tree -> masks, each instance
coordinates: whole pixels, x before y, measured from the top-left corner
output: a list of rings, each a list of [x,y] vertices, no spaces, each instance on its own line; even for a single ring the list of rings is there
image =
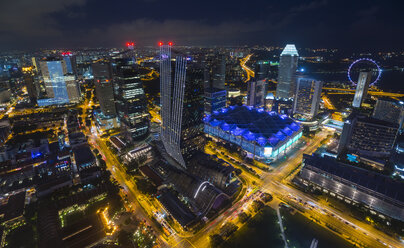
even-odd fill
[[[241,223],[245,223],[250,217],[247,213],[243,212],[241,212],[238,216],[238,218]]]
[[[222,235],[226,237],[228,237],[238,229],[238,227],[234,224],[230,222],[227,222],[220,230]]]
[[[124,230],[122,230],[118,233],[118,237],[117,237],[119,245],[123,247],[131,247],[131,234],[128,232]]]
[[[223,239],[221,235],[217,234],[212,234],[214,235],[210,235],[210,243],[212,248],[218,247],[222,242],[223,244]]]
[[[151,195],[156,193],[157,191],[156,187],[155,186],[151,184],[151,182],[145,179],[140,179],[136,181],[136,186],[137,184],[138,189],[141,193]]]
[[[252,204],[252,208],[254,212],[257,212],[263,208],[264,204],[262,201],[258,200],[254,200]]]

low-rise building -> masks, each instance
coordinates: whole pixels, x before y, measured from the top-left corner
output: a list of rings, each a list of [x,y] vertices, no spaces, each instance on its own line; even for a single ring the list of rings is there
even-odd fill
[[[303,155],[303,167],[295,181],[305,186],[311,185],[315,188],[320,190],[348,203],[356,205],[362,204],[371,210],[385,216],[404,221],[404,182],[395,180],[387,176],[358,167],[339,162],[336,159],[325,156],[321,157],[315,154],[311,155]]]
[[[283,155],[289,148],[293,146],[302,135],[302,128],[295,122],[286,115],[280,115],[275,112],[268,112],[261,108],[257,109],[250,106],[232,106],[215,112],[211,115],[204,117],[204,131],[208,134],[239,146],[247,152],[259,158],[265,159],[274,160]]]

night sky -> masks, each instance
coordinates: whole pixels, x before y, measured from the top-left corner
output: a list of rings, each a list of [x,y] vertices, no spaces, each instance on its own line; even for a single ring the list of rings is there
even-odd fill
[[[380,1],[360,0],[342,1],[320,0],[307,1],[301,0],[260,1],[252,0],[241,1],[209,0],[189,0],[185,1],[165,0],[0,0],[0,50],[43,48],[61,48],[111,46],[119,47],[129,40],[135,41],[139,46],[156,44],[158,40],[171,40],[180,45],[283,45],[287,43],[295,43],[298,47],[327,48],[341,48],[358,50],[375,49],[391,50],[404,48],[404,26],[403,1]]]

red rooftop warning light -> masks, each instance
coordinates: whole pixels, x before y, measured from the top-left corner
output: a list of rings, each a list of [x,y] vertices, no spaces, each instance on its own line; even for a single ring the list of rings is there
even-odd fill
[[[173,45],[173,42],[168,42],[168,45],[171,46]]]
[[[163,42],[159,42],[158,45],[161,46],[163,45]]]

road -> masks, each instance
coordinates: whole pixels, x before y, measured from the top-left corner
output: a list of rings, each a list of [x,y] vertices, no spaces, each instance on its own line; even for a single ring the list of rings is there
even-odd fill
[[[140,204],[138,196],[142,195],[138,192],[135,184],[130,177],[126,175],[126,173],[122,167],[121,164],[107,146],[104,140],[100,138],[96,135],[92,134],[90,137],[90,144],[97,148],[103,156],[107,165],[107,169],[111,172],[113,178],[123,187],[128,199],[129,204],[126,207],[134,212],[137,217],[143,220],[146,220],[147,224],[153,227],[153,229],[157,235],[157,238],[162,247],[168,247],[166,241],[163,237],[159,230],[159,229],[151,219],[149,214],[146,211]],[[148,212],[152,211],[148,208]]]
[[[246,64],[250,59],[252,55],[253,54],[250,54],[248,55],[244,58],[240,60],[240,65],[246,72],[247,78],[246,76],[245,82],[251,81],[249,80],[255,76],[255,75],[254,71],[250,68],[246,66]]]

